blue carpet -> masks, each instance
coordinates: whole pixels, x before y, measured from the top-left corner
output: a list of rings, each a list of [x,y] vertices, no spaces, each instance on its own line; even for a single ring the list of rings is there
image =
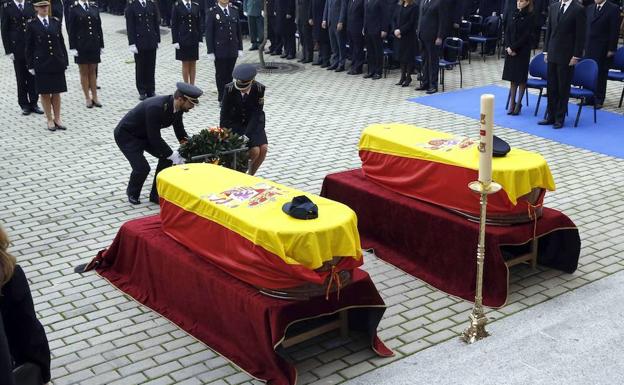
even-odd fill
[[[593,107],[584,105],[579,122],[578,127],[573,127],[578,106],[573,104],[569,104],[569,114],[562,129],[554,129],[550,126],[540,126],[536,123],[543,117],[547,102],[545,98],[542,99],[537,117],[533,115],[537,99],[533,94],[529,96],[530,106],[523,105],[522,113],[518,116],[510,116],[506,114],[505,106],[508,93],[508,89],[500,86],[486,86],[412,98],[408,100],[414,102],[472,118],[478,119],[480,111],[480,96],[486,93],[495,94],[495,110],[494,123],[499,126],[513,129],[531,134],[569,145],[620,158],[624,158],[624,116],[620,114],[598,110],[597,115],[597,123],[593,124]]]

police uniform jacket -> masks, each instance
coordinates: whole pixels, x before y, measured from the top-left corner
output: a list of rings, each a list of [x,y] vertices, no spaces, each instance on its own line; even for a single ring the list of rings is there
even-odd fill
[[[218,6],[211,7],[207,12],[206,21],[206,45],[208,54],[214,54],[216,59],[227,58],[236,58],[238,55],[238,51],[243,49],[242,40],[242,34],[241,27],[238,16],[239,9],[229,4],[228,8],[229,16],[226,16],[222,9]]]
[[[225,87],[225,92],[222,102],[222,107],[220,113],[220,126],[231,129],[236,133],[240,135],[246,134],[249,137],[249,133],[259,128],[264,129],[264,113],[263,109],[264,103],[265,86],[258,82],[254,81],[244,101],[240,91],[234,87],[234,82],[228,83]]]
[[[31,2],[27,1],[23,2],[23,10],[21,12],[13,0],[9,0],[2,5],[3,10],[0,21],[1,36],[6,55],[13,53],[16,60],[23,60],[24,58],[26,32],[28,20],[34,17],[36,14]]]
[[[62,33],[61,22],[57,17],[48,17],[48,28],[45,27],[38,17],[34,17],[27,24],[25,54],[28,68],[33,69],[38,73],[47,73],[62,72],[68,67],[68,61],[67,52]]]
[[[174,114],[174,99],[172,95],[166,96],[158,96],[149,98],[140,103],[125,115],[115,129],[115,136],[120,142],[137,140],[145,142],[149,149],[151,154],[161,159],[169,157],[173,152],[166,142],[162,139],[160,130],[173,125],[174,131],[178,140],[186,139],[188,136],[185,130],[182,117],[183,112],[179,111]]]
[[[388,32],[389,26],[389,15],[390,11],[389,6],[385,0],[365,0],[364,9],[364,32],[369,35],[381,37],[380,35],[382,31]]]
[[[69,16],[67,22],[68,27],[69,43],[70,49],[75,49],[79,51],[85,51],[89,52],[98,51],[104,47],[103,33],[101,25],[101,21],[97,5],[89,3],[89,9],[87,12],[77,0],[70,8]]]
[[[155,3],[150,0],[145,0],[146,7],[142,7],[140,0],[135,0],[128,4],[125,13],[127,34],[129,45],[136,45],[138,50],[155,50],[160,42],[159,14]]]
[[[179,0],[174,4],[172,12],[172,23],[171,27],[172,33],[172,40],[174,44],[177,43],[181,46],[195,46],[203,40],[202,31],[204,30],[203,23],[203,19],[201,15],[201,9],[199,4],[194,2],[191,3],[191,8],[190,12],[186,6],[185,1]]]

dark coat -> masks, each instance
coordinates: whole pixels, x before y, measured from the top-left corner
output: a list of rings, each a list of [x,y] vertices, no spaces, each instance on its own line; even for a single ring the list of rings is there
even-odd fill
[[[276,26],[277,30],[284,34],[287,28],[293,29],[295,24],[296,8],[296,0],[276,0],[275,6]],[[294,30],[293,33],[294,36]]]
[[[348,0],[347,9],[347,17],[346,21],[347,31],[351,34],[362,34],[364,26],[364,5],[366,0]]]
[[[619,32],[619,9],[616,5],[605,1],[600,12],[595,12],[596,8],[595,4],[590,5],[586,9],[587,29],[586,33],[585,56],[599,61],[606,60],[607,51],[616,51],[617,47]]]
[[[505,27],[504,44],[505,49],[508,47],[517,54],[515,56],[507,55],[505,61],[503,72],[503,79],[518,83],[524,83],[527,81],[531,50],[533,45],[532,42],[534,17],[534,13],[529,11],[525,8],[522,12],[516,10],[510,20],[508,20]]]
[[[77,2],[71,6],[67,21],[66,19],[69,38],[69,48],[81,51],[99,51],[104,45],[103,34],[98,6],[94,4],[89,4],[89,10],[87,11]]]
[[[447,4],[445,0],[430,0],[429,2],[422,0],[420,6],[418,29],[418,35],[421,40],[426,41],[434,41],[438,38],[444,39],[448,33],[448,16]]]
[[[172,43],[177,43],[182,47],[186,46],[193,47],[197,46],[203,39],[202,31],[204,30],[202,12],[200,5],[198,3],[192,2],[190,12],[187,8],[184,1],[180,0],[175,2],[172,8],[171,29],[172,39]]]
[[[161,159],[169,157],[173,152],[169,146],[161,137],[161,129],[168,127],[173,125],[174,131],[178,141],[188,137],[183,124],[182,112],[173,113],[173,109],[174,99],[172,95],[166,96],[157,96],[146,99],[137,105],[124,116],[115,129],[115,135],[118,140],[123,141],[124,137],[130,137],[129,139],[139,139],[143,141],[147,140],[153,155]]]
[[[51,377],[50,367],[51,357],[48,341],[43,327],[36,315],[30,289],[25,275],[20,266],[16,265],[12,278],[1,288],[0,305],[0,313],[2,318],[11,356],[17,367],[28,362],[35,364],[40,368],[44,383],[49,382]]]
[[[411,64],[414,60],[416,55],[418,42],[417,41],[416,27],[418,22],[418,7],[416,4],[412,4],[406,7],[400,6],[396,15],[396,19],[394,23],[394,28],[399,29],[401,33],[401,37],[399,40],[399,56],[402,64]]]
[[[548,62],[564,65],[568,64],[573,56],[579,58],[583,57],[583,49],[585,45],[586,19],[584,8],[574,0],[572,0],[564,13],[558,21],[558,14],[560,11],[560,3],[555,3],[550,5],[544,47],[544,52],[548,53]]]
[[[137,49],[142,50],[153,50],[157,48],[161,40],[160,35],[160,27],[159,12],[155,3],[150,0],[146,0],[146,7],[142,6],[139,0],[134,0],[126,6],[125,14],[127,33],[129,45],[136,45]]]
[[[390,14],[391,10],[388,4],[385,0],[365,0],[364,5],[364,30],[365,34],[380,37],[382,31],[388,32],[390,27]]]
[[[327,0],[325,4],[323,15],[323,21],[327,22],[328,26],[335,26],[339,23],[345,23],[346,19],[347,5],[347,0]]]
[[[35,17],[27,23],[25,54],[27,63],[29,69],[33,69],[38,73],[49,73],[62,72],[67,68],[68,64],[67,50],[63,39],[62,28],[60,20],[54,17],[49,17],[49,27],[45,28],[39,18]]]
[[[206,38],[207,54],[214,54],[216,59],[227,58],[236,58],[238,55],[238,51],[243,49],[242,40],[242,33],[238,15],[238,9],[230,5],[228,8],[228,18],[219,6],[212,7],[207,11],[206,20]]]
[[[314,22],[313,29],[313,41],[329,40],[327,30],[323,30],[321,26],[323,20],[323,16],[326,2],[326,0],[310,0],[310,13],[312,16]]]
[[[35,17],[36,13],[31,2],[24,2],[24,8],[21,12],[13,1],[2,3],[2,12],[0,20],[0,28],[3,45],[6,54],[14,54],[15,58],[19,60],[23,60],[25,47],[27,23],[29,19]]]

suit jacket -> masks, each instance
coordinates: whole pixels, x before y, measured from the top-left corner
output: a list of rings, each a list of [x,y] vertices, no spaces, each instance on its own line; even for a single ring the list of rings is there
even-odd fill
[[[603,3],[601,11],[596,13],[596,5],[595,3],[586,8],[587,28],[586,37],[585,56],[598,60],[606,60],[606,55],[608,51],[616,52],[619,34],[619,9],[616,5],[607,1]]]
[[[265,86],[255,80],[251,87],[248,95],[244,101],[241,92],[235,88],[233,82],[226,84],[220,112],[220,126],[231,129],[239,135],[243,135],[256,129],[258,125],[264,125],[264,113],[263,108],[264,102]]]
[[[228,6],[228,10],[229,16],[226,16],[222,9],[218,5],[208,9],[206,17],[206,39],[207,53],[214,54],[216,59],[229,58],[236,58],[239,51],[243,49],[242,40],[242,32],[238,14],[238,9],[232,5]]]
[[[448,21],[446,4],[446,0],[422,0],[420,6],[418,26],[418,35],[421,40],[426,41],[435,41],[437,37],[443,39],[447,36],[448,30]]]
[[[388,32],[390,25],[390,10],[388,4],[385,0],[364,0],[364,30],[365,34],[380,37],[382,31]]]
[[[136,45],[137,49],[142,50],[152,50],[156,49],[161,40],[160,35],[160,27],[159,12],[155,3],[150,0],[146,0],[146,6],[142,7],[140,0],[133,0],[126,8],[125,14],[127,33],[129,45]]]
[[[347,11],[347,31],[351,34],[362,34],[364,26],[364,5],[366,0],[348,0]]]
[[[34,70],[39,73],[52,73],[64,71],[68,65],[68,61],[67,52],[62,33],[62,26],[60,20],[54,17],[48,17],[49,23],[48,29],[44,26],[37,16],[27,23],[25,54],[28,68]]]
[[[313,29],[313,40],[316,41],[327,40],[327,30],[323,30],[321,27],[322,22],[326,3],[326,0],[310,0],[310,13],[312,18],[314,22]]]
[[[326,0],[323,15],[323,21],[327,21],[328,27],[331,26],[335,27],[339,23],[345,23],[346,19],[347,3],[348,0]]]
[[[171,25],[172,43],[177,43],[181,46],[188,46],[193,47],[203,40],[202,30],[204,31],[202,13],[200,5],[197,3],[192,2],[190,12],[186,6],[185,1],[180,0],[175,2],[172,8],[171,21]]]
[[[561,7],[560,3],[554,3],[550,5],[544,47],[544,52],[548,52],[548,61],[554,63],[563,65],[568,64],[573,56],[579,58],[583,57],[583,49],[585,44],[586,18],[584,8],[574,0],[571,0],[564,14],[559,17],[559,13]]]
[[[104,47],[103,32],[98,8],[96,4],[89,4],[89,9],[87,12],[78,1],[71,6],[66,22],[69,38],[69,45],[70,49],[75,49],[79,51],[98,51]]]
[[[297,0],[297,25],[299,26],[300,32],[303,32],[303,28],[310,28],[308,21],[312,18],[311,7],[311,0]]]
[[[0,19],[0,28],[2,40],[6,55],[13,53],[17,60],[24,60],[24,55],[27,23],[29,19],[35,17],[36,13],[31,2],[28,1],[24,2],[23,11],[20,11],[13,1],[2,3],[2,13]]]
[[[161,159],[169,157],[173,152],[167,143],[162,139],[160,130],[173,125],[174,131],[178,141],[187,138],[188,136],[184,128],[182,112],[174,113],[173,109],[174,99],[172,95],[165,96],[157,96],[149,98],[141,102],[126,114],[119,123],[115,129],[115,136],[118,140],[123,142],[125,137],[131,140],[139,139],[147,142],[154,155]]]

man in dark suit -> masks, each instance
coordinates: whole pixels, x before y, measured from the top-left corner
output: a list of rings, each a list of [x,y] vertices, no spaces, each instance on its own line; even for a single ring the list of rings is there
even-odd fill
[[[323,16],[322,27],[328,30],[329,34],[330,44],[332,53],[331,58],[331,65],[326,69],[341,72],[345,70],[346,50],[346,41],[345,26],[347,6],[347,0],[326,0]]]
[[[427,95],[437,92],[439,69],[439,57],[443,41],[448,32],[448,13],[445,0],[422,0],[420,7],[420,15],[418,25],[418,36],[421,43],[421,52],[423,60],[423,73],[421,86],[416,90],[426,90]]]
[[[312,31],[313,41],[319,46],[319,53],[317,61],[316,61],[311,64],[321,66],[322,69],[330,66],[330,59],[331,51],[328,31],[326,28],[322,28],[322,23],[326,0],[310,0],[310,10],[311,18],[307,21],[312,27]]]
[[[206,45],[209,60],[213,60],[215,65],[215,77],[218,94],[218,101],[221,102],[223,95],[225,84],[232,82],[232,72],[236,63],[237,58],[243,56],[242,33],[238,16],[239,12],[237,8],[229,4],[229,0],[219,0],[218,4],[212,7],[207,11],[206,22]]]
[[[555,3],[550,5],[544,48],[545,59],[548,64],[547,74],[548,80],[547,92],[548,96],[548,105],[547,118],[537,123],[543,125],[553,125],[553,128],[560,129],[563,125],[567,110],[571,80],[575,66],[582,56],[585,43],[586,22],[585,9],[575,0],[567,0]]]
[[[284,51],[280,57],[290,60],[294,59],[296,56],[296,45],[295,36],[296,28],[295,19],[296,5],[295,0],[276,0],[275,8],[276,16],[276,27],[283,43]]]
[[[363,77],[375,80],[382,78],[383,62],[383,40],[387,37],[390,26],[389,19],[389,4],[384,0],[364,0],[364,32],[367,56],[368,73]]]
[[[587,26],[585,53],[585,57],[597,61],[599,71],[594,103],[597,108],[601,108],[604,102],[606,91],[608,71],[617,47],[619,32],[619,16],[620,12],[618,6],[606,0],[595,0],[595,3],[586,8]]]
[[[309,63],[313,61],[314,47],[312,32],[313,27],[309,24],[309,20],[312,19],[310,0],[297,0],[297,27],[299,31],[301,45],[302,47],[302,56],[299,62],[305,63]]]
[[[140,100],[144,100],[148,97],[154,96],[155,92],[155,78],[156,52],[160,43],[160,21],[156,4],[150,0],[135,0],[127,6],[125,13],[129,50],[134,54],[135,62],[135,67],[136,87],[138,91]]]
[[[16,78],[18,102],[22,110],[22,115],[28,115],[32,112],[43,115],[43,111],[37,105],[38,99],[38,95],[35,88],[35,83],[34,76],[29,72],[25,56],[25,44],[26,24],[29,19],[33,18],[36,14],[32,4],[30,1],[19,0],[15,1],[12,0],[1,5],[2,11],[0,19],[0,27],[2,40],[5,52],[13,62]]]
[[[364,27],[364,5],[366,0],[348,0],[347,11],[347,18],[346,22],[348,35],[350,42],[352,60],[350,69],[348,72],[349,75],[354,75],[361,74],[365,56],[364,49],[364,36],[362,32]]]
[[[172,95],[158,96],[144,100],[126,114],[115,128],[114,133],[115,140],[119,148],[131,165],[132,170],[126,191],[129,203],[136,205],[140,203],[139,197],[143,185],[150,171],[150,167],[144,155],[146,152],[159,159],[150,195],[150,202],[159,203],[156,185],[156,177],[159,172],[173,164],[183,164],[184,160],[177,151],[173,151],[166,142],[162,139],[160,130],[173,125],[174,131],[178,140],[182,145],[188,138],[183,122],[183,113],[187,112],[195,106],[203,92],[195,86],[185,83],[177,83],[177,91]]]

